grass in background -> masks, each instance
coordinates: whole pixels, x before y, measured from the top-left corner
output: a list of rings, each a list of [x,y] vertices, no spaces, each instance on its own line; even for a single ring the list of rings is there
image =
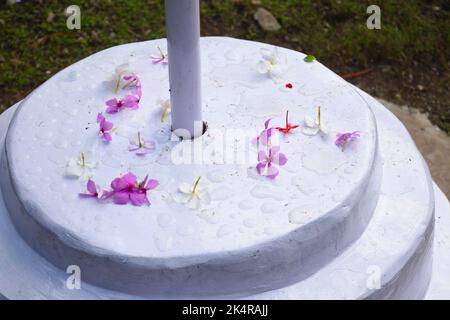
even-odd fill
[[[333,69],[341,72],[359,69],[380,64],[386,64],[401,68],[413,65],[423,66],[424,73],[432,67],[447,74],[450,48],[450,4],[446,1],[411,0],[407,1],[387,0],[380,1],[382,25],[382,30],[368,30],[366,26],[366,8],[374,1],[348,0],[324,0],[320,1],[306,0],[263,0],[257,6],[250,0],[201,0],[202,35],[223,35],[271,43],[313,54],[322,62]],[[45,0],[25,0],[13,6],[7,6],[0,0],[0,110],[7,108],[63,67],[104,48],[125,43],[165,37],[163,0],[156,0],[73,0],[67,1]],[[276,33],[263,32],[253,18],[256,7],[264,7],[273,13],[283,27]],[[64,8],[75,3],[81,7],[81,30],[67,30]],[[450,110],[439,110],[438,124],[450,132]]]

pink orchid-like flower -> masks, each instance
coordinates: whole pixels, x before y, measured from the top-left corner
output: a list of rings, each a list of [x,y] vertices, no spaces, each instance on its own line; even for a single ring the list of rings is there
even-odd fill
[[[108,143],[112,141],[112,137],[110,131],[111,131],[113,127],[113,123],[106,120],[102,113],[99,113],[97,117],[97,123],[99,123],[99,133],[103,140],[104,141]]]
[[[159,184],[158,180],[149,179],[147,175],[142,182],[138,182],[136,177],[133,173],[129,173],[121,177],[114,179],[111,183],[112,191],[105,191],[102,197],[104,199],[112,198],[114,203],[120,205],[124,205],[130,203],[135,206],[149,205],[151,204],[147,196],[148,191],[156,188]]]
[[[168,55],[165,53],[158,47],[159,52],[156,56],[156,54],[152,54],[151,56],[153,65],[154,64],[159,64],[157,63],[167,64],[168,62]]]
[[[253,144],[257,144],[260,143],[265,146],[268,145],[270,138],[273,134],[275,132],[276,128],[269,128],[269,126],[271,119],[269,119],[265,121],[264,125],[265,129],[255,138],[252,141]]]
[[[284,166],[287,162],[287,158],[284,154],[280,152],[280,146],[274,146],[269,149],[268,155],[264,150],[259,151],[258,156],[258,160],[259,162],[256,167],[258,174],[263,175],[273,179],[279,174],[278,166]]]
[[[155,142],[153,141],[146,140],[142,138],[140,132],[138,132],[138,134],[137,141],[130,141],[130,145],[128,149],[131,152],[135,152],[136,155],[140,156],[144,156],[155,151]]]
[[[99,186],[97,186],[95,182],[93,180],[89,179],[87,183],[87,191],[79,194],[80,197],[89,198],[99,198],[100,196],[101,191]]]
[[[345,146],[353,140],[360,137],[360,132],[358,131],[353,131],[355,132],[339,133],[338,133],[336,137],[335,144],[343,149]]]

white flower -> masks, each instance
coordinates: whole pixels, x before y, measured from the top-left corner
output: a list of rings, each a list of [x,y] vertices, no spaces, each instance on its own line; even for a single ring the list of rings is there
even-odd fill
[[[178,192],[174,196],[174,200],[179,203],[185,204],[188,208],[193,209],[198,209],[203,204],[209,204],[211,200],[210,201],[210,196],[207,190],[199,186],[199,184],[201,177],[199,177],[195,182],[193,187],[186,183],[182,183],[179,188]]]
[[[115,86],[114,89],[116,93],[118,92],[121,87],[122,86],[120,85],[124,83],[123,76],[126,75],[135,73],[130,69],[130,67],[128,63],[124,63],[116,67],[112,80],[113,81]]]
[[[65,172],[64,175],[69,178],[79,178],[88,179],[89,177],[90,169],[92,169],[96,167],[96,162],[92,162],[88,161],[84,153],[80,153],[80,154],[79,158],[73,158],[69,160],[66,166]]]
[[[170,100],[168,99],[160,99],[158,102],[159,106],[160,104],[162,108],[161,122],[165,122],[165,120],[167,116],[167,114],[171,113],[171,107]]]
[[[315,119],[309,116],[305,116],[305,125],[302,129],[302,132],[307,135],[315,135],[320,132],[322,134],[328,135],[328,127],[326,122],[322,119],[321,114],[321,110],[320,105],[317,109],[317,114]]]
[[[278,48],[274,47],[273,51],[264,48],[260,50],[261,55],[263,59],[258,63],[257,68],[258,72],[262,74],[268,74],[271,78],[278,81],[287,70],[287,65],[283,64],[278,54]]]

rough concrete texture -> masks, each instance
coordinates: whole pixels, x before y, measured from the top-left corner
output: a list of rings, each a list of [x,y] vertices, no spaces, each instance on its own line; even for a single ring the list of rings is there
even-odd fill
[[[428,164],[434,180],[448,197],[450,197],[450,137],[441,130],[432,124],[427,117],[427,115],[405,106],[401,106],[379,99],[379,101],[398,117],[403,123],[409,131],[415,142]]]

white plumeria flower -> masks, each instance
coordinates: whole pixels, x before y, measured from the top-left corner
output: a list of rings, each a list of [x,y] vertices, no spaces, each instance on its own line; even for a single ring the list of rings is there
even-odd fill
[[[73,158],[69,160],[66,166],[65,172],[64,175],[69,178],[79,178],[88,179],[89,177],[90,170],[96,167],[96,162],[91,162],[87,160],[85,153],[81,152],[79,158]]]
[[[186,183],[181,184],[178,191],[176,195],[174,195],[174,200],[179,203],[186,205],[189,209],[199,209],[202,204],[209,204],[211,200],[210,201],[210,196],[207,190],[200,187],[199,184],[201,177],[199,177],[195,182],[193,187]]]
[[[271,78],[278,81],[287,70],[287,65],[283,64],[278,54],[278,48],[274,47],[273,51],[264,48],[260,50],[262,60],[258,62],[257,69],[261,74],[268,74]]]
[[[317,107],[317,114],[315,119],[309,116],[305,116],[305,125],[302,129],[302,132],[307,135],[315,135],[320,132],[322,134],[327,135],[329,131],[327,123],[322,119],[321,114],[321,106]]]
[[[170,100],[168,99],[160,99],[158,102],[159,106],[160,104],[162,108],[161,122],[165,122],[165,120],[167,116],[167,114],[171,113],[171,107]]]

